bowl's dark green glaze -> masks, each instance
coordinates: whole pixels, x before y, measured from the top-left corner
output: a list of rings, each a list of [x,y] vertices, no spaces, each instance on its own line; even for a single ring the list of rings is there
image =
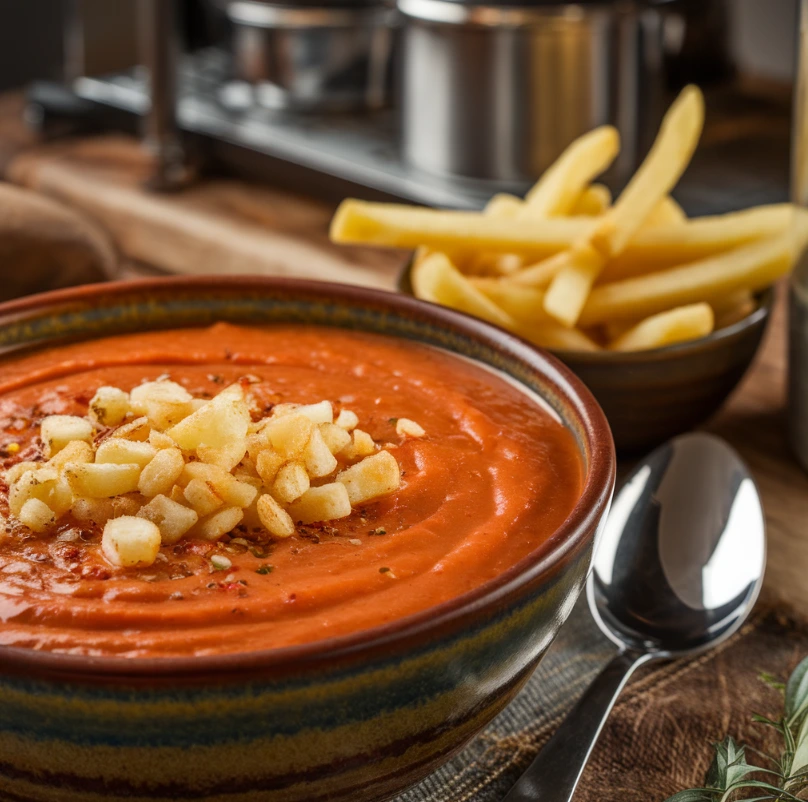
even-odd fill
[[[633,453],[648,450],[674,436],[698,426],[718,410],[746,373],[762,341],[773,305],[774,291],[770,288],[760,295],[758,308],[743,320],[700,339],[663,348],[630,353],[558,351],[554,355],[571,368],[586,384],[606,414],[618,452]],[[413,295],[410,260],[400,276],[399,288],[404,294]]]
[[[213,657],[154,659],[93,658],[0,647],[0,797],[4,800],[217,800],[305,802],[380,800],[396,794],[444,762],[512,699],[538,662],[571,609],[587,574],[593,541],[607,511],[614,483],[614,451],[606,420],[585,387],[559,363],[505,333],[459,314],[393,294],[308,282],[240,278],[153,281],[61,291],[0,306],[0,348],[3,352],[126,331],[207,324],[220,319],[253,324],[296,321],[374,331],[433,344],[495,367],[541,395],[574,432],[587,475],[582,498],[562,527],[537,551],[499,577],[457,599],[392,624],[345,637],[295,647]]]

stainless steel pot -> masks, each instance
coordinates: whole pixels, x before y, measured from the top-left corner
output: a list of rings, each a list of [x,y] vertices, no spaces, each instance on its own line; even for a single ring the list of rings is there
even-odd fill
[[[390,88],[390,69],[395,9],[379,3],[320,3],[277,4],[254,0],[227,2],[226,10],[233,27],[233,55],[237,78],[247,85],[256,104],[269,108],[303,111],[336,111],[378,108],[388,104]]]
[[[624,148],[616,170],[618,179],[630,171],[660,115],[662,103],[663,17],[661,10],[638,2],[540,5],[478,5],[448,0],[397,0],[404,21],[402,78],[403,156],[413,165],[433,173],[516,182],[534,180],[574,138],[601,123],[614,123],[620,131]]]

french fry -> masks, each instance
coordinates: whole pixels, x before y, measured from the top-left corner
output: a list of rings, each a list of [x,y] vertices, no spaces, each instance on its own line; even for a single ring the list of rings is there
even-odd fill
[[[704,100],[701,91],[696,86],[687,86],[665,114],[658,136],[649,153],[615,203],[605,215],[591,239],[592,245],[607,257],[614,256],[624,250],[629,241],[662,199],[669,195],[689,163],[699,140],[704,123]]]
[[[601,350],[600,346],[592,339],[579,329],[567,327],[549,319],[530,325],[522,323],[517,324],[516,334],[542,348],[555,351],[569,351],[592,352]]]
[[[485,213],[494,217],[514,219],[518,217],[524,207],[524,203],[522,199],[506,193],[498,193],[490,198],[485,208]]]
[[[514,320],[489,299],[458,271],[445,254],[431,253],[413,266],[412,275],[412,284],[416,297],[451,307],[507,328],[513,328]]]
[[[488,216],[478,212],[458,211],[439,211],[402,205],[373,203],[349,199],[340,204],[331,223],[330,236],[335,243],[375,245],[413,249],[423,247],[436,251],[468,253],[487,252],[516,253],[535,260],[551,255],[569,247],[593,230],[597,222],[591,218],[568,218],[538,219],[529,221]]]
[[[636,234],[624,252],[608,262],[597,283],[603,284],[661,270],[695,261],[757,241],[783,234],[792,228],[795,216],[794,209],[790,204],[775,204],[717,216],[708,216],[692,219],[681,225],[643,228]]]
[[[523,265],[523,258],[517,254],[481,253],[472,257],[467,270],[462,272],[473,275],[483,275],[487,274],[500,275],[507,275],[516,271]],[[500,193],[492,197],[487,203],[483,213],[488,216],[512,219],[517,219],[524,205],[522,200],[511,195]]]
[[[578,321],[584,326],[592,326],[612,320],[627,319],[649,316],[673,307],[704,301],[708,302],[741,289],[747,289],[756,292],[770,285],[789,271],[793,262],[793,238],[790,233],[740,247],[695,263],[598,287],[592,292]]]
[[[551,319],[543,310],[544,291],[533,287],[520,286],[489,278],[473,279],[474,285],[511,316],[516,323],[515,333],[543,348],[566,351],[596,351],[600,348],[594,341],[579,330],[566,327]]]
[[[491,278],[476,278],[470,280],[474,286],[518,323],[522,322],[533,323],[538,320],[547,321],[548,317],[543,309],[544,291],[535,287],[519,285]]]
[[[619,152],[620,140],[617,130],[611,126],[601,126],[576,139],[547,170],[526,196],[522,217],[532,219],[550,217],[569,214],[585,189],[594,179],[609,167]]]
[[[570,212],[572,216],[580,215],[583,216],[598,216],[604,214],[611,205],[612,201],[612,194],[608,187],[602,184],[593,184],[583,190],[579,196]]]
[[[714,313],[709,304],[703,302],[672,309],[650,316],[632,327],[608,345],[611,351],[639,351],[655,349],[703,337],[712,332],[714,324]]]
[[[603,255],[589,245],[582,245],[570,250],[571,263],[558,272],[552,281],[545,295],[543,306],[545,312],[559,322],[568,327],[574,326],[578,319],[593,286],[603,266]]]
[[[537,263],[528,266],[509,277],[508,281],[521,286],[530,286],[538,288],[545,288],[549,286],[555,277],[566,268],[575,265],[575,255],[571,249],[560,252]]]
[[[672,197],[665,197],[659,202],[646,219],[643,227],[669,226],[673,226],[687,222],[687,217],[681,206]]]

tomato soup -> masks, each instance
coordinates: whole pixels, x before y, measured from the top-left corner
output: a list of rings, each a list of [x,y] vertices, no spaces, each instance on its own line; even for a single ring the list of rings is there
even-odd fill
[[[121,568],[104,559],[100,527],[66,517],[48,534],[9,525],[0,545],[0,644],[76,654],[145,657],[206,655],[261,650],[311,642],[383,625],[457,597],[503,572],[544,543],[568,516],[582,492],[582,465],[573,437],[546,408],[495,373],[449,353],[392,337],[310,326],[241,327],[221,323],[211,327],[124,335],[44,350],[4,361],[0,383],[0,444],[5,469],[22,460],[44,460],[38,425],[48,415],[83,415],[99,386],[130,389],[165,375],[195,396],[210,397],[248,375],[253,395],[268,409],[283,403],[315,403],[325,399],[354,411],[369,434],[395,457],[401,469],[401,485],[395,492],[354,509],[349,516],[319,524],[298,525],[292,537],[275,538],[257,528],[239,527],[216,543],[192,538],[161,547],[156,563],[147,567]],[[401,417],[417,422],[426,434],[417,438],[400,438],[395,423]],[[7,488],[1,487],[0,506],[8,517]]]

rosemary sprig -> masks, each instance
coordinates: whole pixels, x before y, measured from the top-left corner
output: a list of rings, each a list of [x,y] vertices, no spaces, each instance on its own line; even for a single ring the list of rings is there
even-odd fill
[[[735,802],[740,799],[749,802],[763,802],[768,799],[777,802],[799,801],[804,798],[801,794],[808,789],[808,658],[804,658],[785,684],[769,674],[761,674],[760,679],[783,695],[783,714],[778,720],[755,714],[754,721],[775,730],[782,738],[783,746],[779,756],[775,757],[738,743],[729,735],[724,741],[714,744],[715,755],[706,777],[704,787],[683,790],[668,798],[667,802]],[[753,754],[767,762],[772,768],[767,768],[747,762],[747,753]]]

